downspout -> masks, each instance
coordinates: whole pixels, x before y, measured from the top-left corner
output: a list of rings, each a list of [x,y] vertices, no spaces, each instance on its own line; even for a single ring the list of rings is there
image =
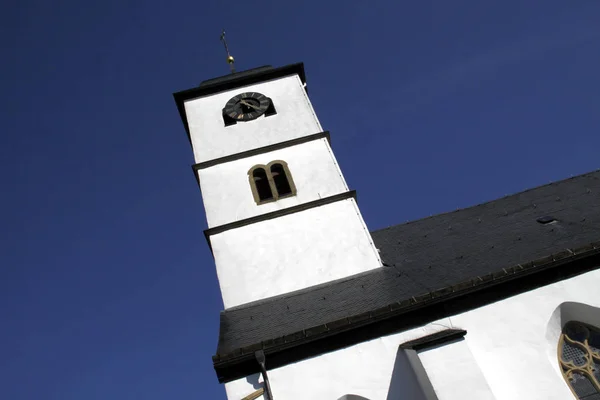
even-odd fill
[[[255,352],[255,357],[260,366],[262,376],[265,387],[265,389],[267,396],[267,400],[273,400],[273,396],[271,390],[269,381],[265,364],[266,358],[263,350],[259,350]]]

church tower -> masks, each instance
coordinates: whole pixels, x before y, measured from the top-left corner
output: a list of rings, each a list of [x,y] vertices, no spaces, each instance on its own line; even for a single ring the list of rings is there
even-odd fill
[[[477,400],[596,398],[600,395],[600,295],[600,232],[600,170],[474,206],[369,233],[358,209],[355,193],[348,188],[330,146],[329,133],[324,132],[308,98],[303,64],[295,64],[277,68],[267,66],[204,81],[197,87],[174,95],[195,156],[194,172],[201,189],[208,225],[205,235],[213,254],[225,309],[221,311],[219,340],[212,364],[230,399],[341,400],[360,399]]]
[[[204,232],[214,257],[225,309],[336,280],[380,267],[381,260],[356,203],[356,193],[349,189],[331,148],[329,132],[323,130],[308,97],[303,63],[276,68],[267,66],[204,81],[197,87],[173,94],[193,149],[195,163],[192,168],[201,189],[208,227]]]

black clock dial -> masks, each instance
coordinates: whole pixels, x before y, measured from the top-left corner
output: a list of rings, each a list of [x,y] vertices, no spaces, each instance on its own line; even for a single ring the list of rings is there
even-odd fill
[[[247,93],[242,93],[235,96],[228,101],[223,111],[226,116],[235,121],[249,121],[257,118],[266,112],[271,104],[271,100],[263,94],[255,92],[245,92]]]

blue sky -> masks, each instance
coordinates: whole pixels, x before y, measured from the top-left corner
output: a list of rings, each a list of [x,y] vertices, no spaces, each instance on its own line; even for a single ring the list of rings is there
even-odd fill
[[[278,66],[304,61],[310,96],[323,127],[331,132],[332,145],[349,185],[358,192],[359,205],[370,230],[468,206],[600,168],[600,78],[600,2],[593,0],[569,1],[430,1],[426,2],[280,1],[146,1],[60,2],[7,0],[0,13],[2,60],[0,64],[0,177],[3,187],[0,203],[0,391],[2,399],[225,399],[223,387],[217,383],[211,361],[218,337],[218,314],[222,306],[212,258],[202,233],[206,226],[200,194],[191,170],[192,153],[171,94],[228,72],[218,34],[224,26],[239,70],[267,64]]]

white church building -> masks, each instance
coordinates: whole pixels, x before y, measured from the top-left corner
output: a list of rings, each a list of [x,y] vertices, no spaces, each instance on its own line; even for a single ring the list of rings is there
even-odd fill
[[[330,134],[322,128],[308,96],[303,63],[276,68],[267,66],[201,82],[199,86],[173,94],[196,159],[193,170],[201,190],[208,226],[204,233],[213,255],[225,309],[221,312],[219,342],[213,361],[218,380],[224,383],[228,399],[307,400],[436,400],[533,400],[600,399],[600,170],[475,206],[370,232],[361,215],[355,192],[348,187],[330,145]]]

